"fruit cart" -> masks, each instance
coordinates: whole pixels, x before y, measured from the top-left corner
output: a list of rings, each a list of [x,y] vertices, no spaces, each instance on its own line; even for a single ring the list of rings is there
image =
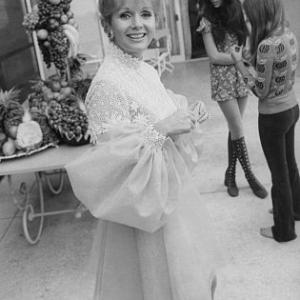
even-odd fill
[[[44,189],[45,185],[49,187],[50,191],[55,194],[61,193],[63,186],[65,173],[64,168],[68,163],[74,160],[88,149],[92,145],[87,145],[74,147],[65,145],[48,149],[27,157],[0,162],[0,176],[4,175],[8,176],[8,180],[11,198],[19,209],[22,211],[22,225],[24,234],[27,241],[33,245],[39,242],[42,233],[45,216],[49,216],[67,213],[74,213],[78,218],[85,208],[80,204],[74,209],[55,211],[45,211],[44,198]],[[28,187],[26,183],[21,183],[19,190],[15,191],[11,176],[18,174],[27,174],[29,173],[34,173],[35,177],[34,184],[30,187]],[[38,190],[38,203],[34,203],[32,192],[35,183]],[[51,175],[58,172],[59,176],[59,183],[55,186],[51,180]]]

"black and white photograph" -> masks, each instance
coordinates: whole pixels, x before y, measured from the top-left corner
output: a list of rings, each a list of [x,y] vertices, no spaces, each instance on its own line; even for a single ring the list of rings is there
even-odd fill
[[[300,0],[0,0],[0,300],[300,300],[300,217],[300,130],[299,123],[300,81]]]

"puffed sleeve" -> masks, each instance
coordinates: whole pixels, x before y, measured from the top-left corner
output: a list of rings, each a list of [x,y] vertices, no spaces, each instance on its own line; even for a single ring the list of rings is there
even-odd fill
[[[147,231],[153,232],[165,224],[167,218],[176,208],[178,201],[178,196],[185,182],[189,176],[188,169],[183,158],[172,140],[164,136],[154,129],[150,119],[136,104],[128,102],[125,95],[120,92],[117,87],[107,82],[99,82],[92,86],[87,98],[87,109],[90,122],[90,131],[99,142],[75,161],[66,166],[73,190],[78,199],[86,206],[95,217],[119,223]]]
[[[211,24],[209,20],[208,20],[204,17],[200,20],[199,25],[199,26],[196,31],[202,33],[202,34],[211,33]]]

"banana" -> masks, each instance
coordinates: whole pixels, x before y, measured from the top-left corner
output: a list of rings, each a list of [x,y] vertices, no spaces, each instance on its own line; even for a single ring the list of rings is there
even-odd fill
[[[69,50],[68,57],[74,57],[74,49],[75,41],[73,36],[70,32],[69,30],[64,29],[64,32],[67,37],[69,41]]]
[[[71,57],[76,57],[78,53],[79,49],[79,34],[75,36],[73,31],[72,31],[68,28],[64,28],[64,32],[68,39],[70,43],[70,47],[68,56]]]
[[[70,33],[71,31],[73,35],[75,39],[75,40],[79,42],[80,37],[79,34],[78,30],[73,26],[69,24],[65,24],[64,23],[63,28],[70,31]]]

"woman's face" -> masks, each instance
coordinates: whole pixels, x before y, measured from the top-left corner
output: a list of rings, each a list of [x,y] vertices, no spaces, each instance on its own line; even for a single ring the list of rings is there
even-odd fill
[[[111,20],[111,29],[113,33],[113,39],[115,44],[125,52],[135,57],[141,58],[145,49],[146,50],[154,37],[156,21],[152,3],[152,0],[117,0],[118,10],[113,13]]]
[[[223,0],[209,0],[213,6],[214,8],[218,8],[223,4]]]

